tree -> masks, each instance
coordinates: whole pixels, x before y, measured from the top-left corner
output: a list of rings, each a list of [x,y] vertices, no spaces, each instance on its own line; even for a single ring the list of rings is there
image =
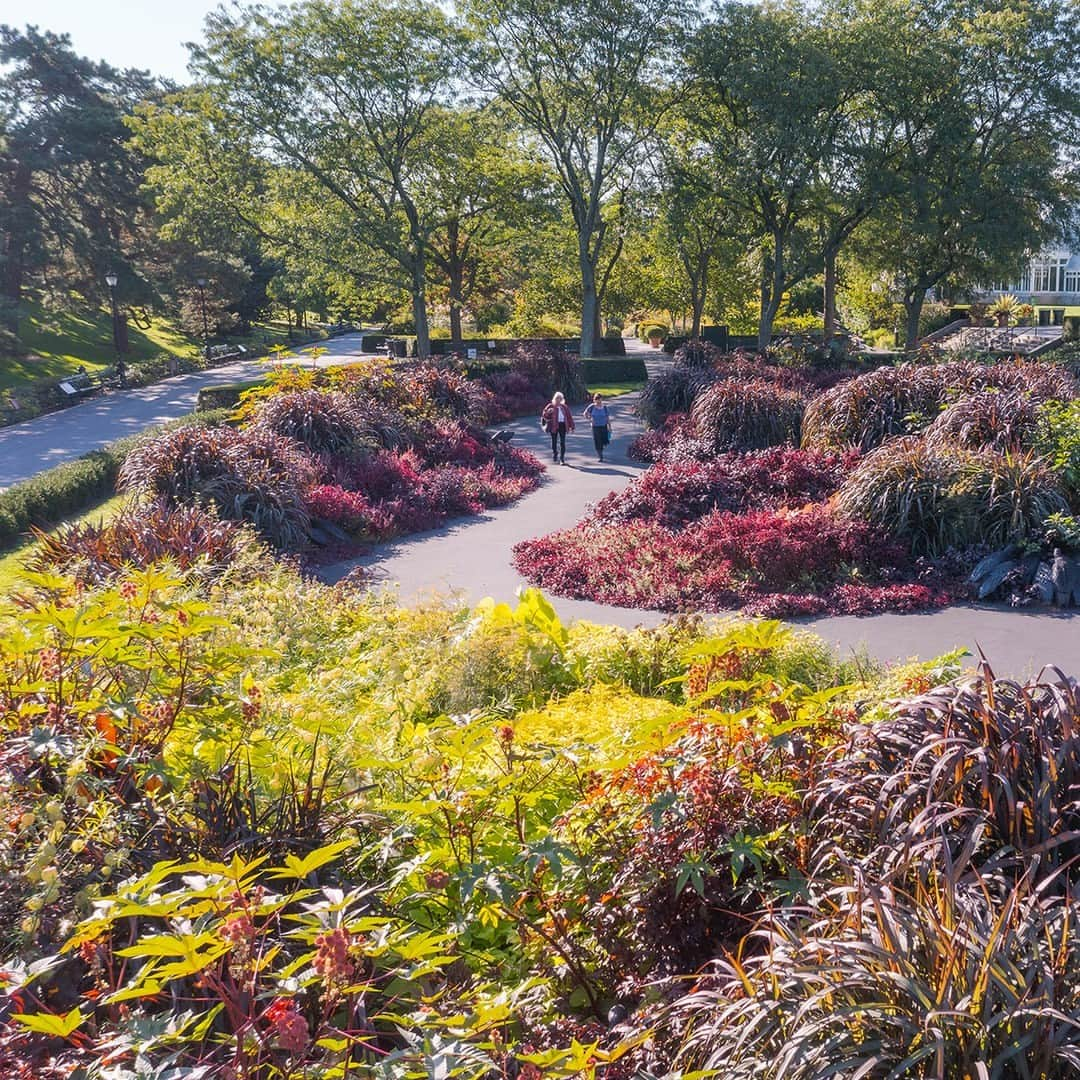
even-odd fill
[[[129,255],[139,223],[141,163],[129,146],[123,119],[135,102],[154,91],[154,84],[144,73],[117,70],[76,56],[67,36],[0,26],[0,316],[11,332],[17,332],[24,289],[35,276],[77,286],[85,295],[102,296],[104,274],[113,269],[122,277],[121,292],[133,293],[139,274]]]
[[[515,238],[527,229],[541,227],[552,218],[553,180],[549,170],[519,147],[520,140],[499,111],[492,107],[446,110],[440,120],[446,129],[434,143],[428,165],[430,186],[437,204],[428,249],[435,275],[445,282],[452,340],[462,340],[462,314],[473,297],[498,281],[501,261],[511,256]]]
[[[1077,8],[1055,0],[1039,0],[1008,6],[980,1],[914,9],[899,0],[874,1],[874,10],[884,40],[892,44],[879,67],[878,108],[893,118],[901,137],[888,196],[862,240],[862,249],[873,266],[887,270],[897,283],[905,307],[907,348],[918,344],[920,315],[927,291],[952,280],[975,285],[1012,272],[1026,254],[1060,233],[1077,204],[1080,191],[1074,156],[1068,143],[1080,112],[1073,66],[1061,58],[1076,55],[1079,41]]]
[[[600,328],[600,295],[619,248],[610,208],[624,199],[639,161],[641,143],[664,115],[660,99],[661,65],[692,15],[682,0],[474,0],[467,7],[473,24],[490,45],[490,56],[481,71],[485,85],[495,90],[541,142],[556,172],[574,223],[581,288],[581,354],[592,354]]]
[[[673,249],[686,282],[691,316],[690,337],[698,338],[710,287],[710,272],[719,258],[729,262],[737,261],[745,248],[745,237],[740,236],[738,219],[732,216],[728,202],[715,183],[710,157],[700,150],[680,127],[658,144],[657,202],[660,207],[660,226],[658,242]]]
[[[446,131],[437,118],[457,100],[470,55],[469,39],[436,4],[380,0],[360,5],[353,0],[311,0],[278,12],[254,7],[234,14],[218,11],[207,18],[207,43],[193,50],[193,70],[205,81],[207,94],[238,132],[270,162],[304,175],[319,202],[334,204],[355,243],[382,253],[399,268],[411,295],[419,355],[430,353],[426,299],[429,240],[438,218],[426,168],[439,134]]]
[[[760,238],[760,298],[758,346],[765,349],[786,291],[821,267],[823,238],[815,232],[812,216],[824,166],[835,156],[845,127],[846,111],[854,89],[835,39],[823,31],[818,14],[796,4],[764,7],[729,1],[717,7],[713,19],[701,28],[689,56],[694,85],[686,103],[700,145],[710,149],[718,196],[743,222],[746,231]]]

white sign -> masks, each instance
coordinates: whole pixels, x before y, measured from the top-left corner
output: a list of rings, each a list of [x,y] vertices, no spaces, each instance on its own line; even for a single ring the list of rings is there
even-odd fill
[[[478,350],[475,348],[467,348],[467,358],[471,360],[477,359],[478,355]]]

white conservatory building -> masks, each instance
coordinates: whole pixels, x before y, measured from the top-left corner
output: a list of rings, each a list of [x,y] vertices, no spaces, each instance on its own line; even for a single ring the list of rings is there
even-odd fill
[[[986,291],[990,296],[1013,294],[1020,302],[1031,304],[1036,310],[1037,320],[1040,325],[1060,325],[1066,316],[1080,315],[1080,255],[1063,248],[1057,248],[1044,251],[1033,257],[1018,278],[1011,282],[996,283]]]

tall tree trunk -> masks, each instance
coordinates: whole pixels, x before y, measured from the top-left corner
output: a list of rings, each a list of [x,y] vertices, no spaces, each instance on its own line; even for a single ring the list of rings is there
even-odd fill
[[[836,263],[837,253],[835,249],[830,249],[825,253],[824,276],[824,319],[823,336],[826,343],[830,342],[836,334],[836,292],[837,278]]]
[[[909,290],[905,295],[904,302],[906,316],[905,349],[910,352],[917,348],[919,341],[919,323],[925,296],[925,290],[921,289]]]
[[[704,253],[697,262],[697,273],[691,279],[692,326],[690,335],[692,339],[700,338],[704,306],[706,301],[708,286],[708,254]]]
[[[456,217],[448,221],[447,230],[448,239],[447,250],[449,289],[449,312],[451,336],[452,341],[459,343],[462,339],[462,320],[463,292],[465,269],[462,261],[460,247],[460,223]]]
[[[785,268],[783,254],[783,237],[779,234],[774,234],[772,256],[764,260],[762,275],[762,296],[759,321],[758,342],[758,351],[765,351],[771,341],[773,324],[781,306],[785,282]]]
[[[587,238],[580,238],[579,243],[579,260],[582,279],[582,307],[580,357],[588,357],[594,355],[599,313],[595,267],[589,254]]]
[[[764,350],[767,346],[771,337],[771,320],[768,314],[771,302],[771,282],[772,278],[769,258],[763,258],[760,282],[759,324],[757,345],[759,350]]]
[[[10,187],[8,210],[6,216],[6,241],[3,247],[2,272],[0,276],[0,316],[5,327],[13,333],[17,334],[25,268],[26,235],[24,230],[29,227],[33,219],[28,207],[32,178],[32,171],[25,165],[17,168]]]
[[[462,301],[461,297],[463,278],[463,269],[455,265],[452,271],[450,278],[449,305],[450,333],[452,341],[459,342],[463,339],[462,324]]]
[[[416,339],[416,353],[419,358],[426,358],[430,356],[430,336],[426,306],[426,280],[422,253],[413,263],[412,284],[412,302]]]

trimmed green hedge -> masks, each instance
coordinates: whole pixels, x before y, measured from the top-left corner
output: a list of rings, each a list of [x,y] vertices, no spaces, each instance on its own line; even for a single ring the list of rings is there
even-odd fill
[[[227,421],[230,410],[222,409],[190,415],[140,434],[126,437],[74,460],[56,466],[0,493],[0,551],[15,547],[31,526],[44,528],[85,511],[114,493],[117,475],[129,451],[145,437],[165,429],[196,423],[203,426],[217,426]]]
[[[635,381],[644,381],[648,378],[644,359],[640,356],[633,357],[589,358],[582,361],[583,373],[587,385],[601,385],[612,383]]]
[[[199,413],[216,410],[231,410],[238,404],[241,396],[244,392],[264,383],[264,379],[257,379],[248,381],[218,384],[202,388],[198,393],[196,408]]]

